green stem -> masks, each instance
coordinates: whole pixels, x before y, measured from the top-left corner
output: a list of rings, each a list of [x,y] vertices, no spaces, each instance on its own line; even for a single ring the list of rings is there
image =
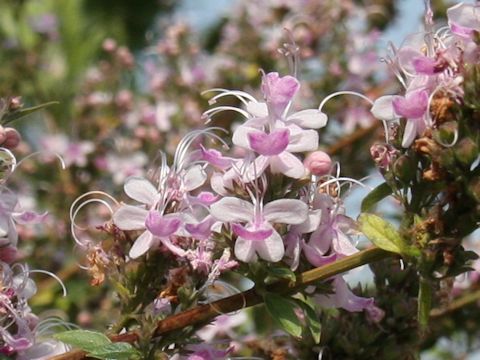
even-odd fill
[[[420,277],[419,289],[418,302],[418,321],[421,332],[427,329],[429,320],[431,307],[432,303],[432,286],[430,282],[424,278]]]

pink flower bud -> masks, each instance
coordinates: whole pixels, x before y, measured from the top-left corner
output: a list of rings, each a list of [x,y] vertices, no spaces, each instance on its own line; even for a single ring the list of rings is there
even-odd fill
[[[108,39],[105,39],[102,45],[103,50],[107,52],[112,52],[116,50],[117,46],[117,44],[115,40],[110,38],[106,38]]]
[[[4,129],[6,138],[5,139],[2,145],[4,147],[10,149],[12,149],[18,146],[21,140],[21,137],[17,130],[16,130],[12,128],[6,128]]]
[[[6,136],[6,132],[4,127],[0,125],[0,145],[4,143],[5,142],[7,138]]]
[[[305,168],[312,174],[319,176],[327,174],[330,172],[332,161],[329,155],[322,151],[316,151],[311,153],[305,158],[304,163]]]

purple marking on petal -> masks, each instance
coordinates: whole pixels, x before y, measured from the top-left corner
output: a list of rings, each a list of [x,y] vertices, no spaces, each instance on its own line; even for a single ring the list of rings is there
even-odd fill
[[[222,153],[214,149],[207,149],[201,145],[200,144],[200,148],[202,159],[219,168],[224,169],[232,165],[232,159],[225,157],[224,157]]]
[[[46,217],[48,214],[47,212],[40,214],[37,213],[32,211],[24,211],[24,212],[16,214],[13,215],[15,221],[21,224],[30,224],[39,223],[43,221]]]
[[[466,38],[473,38],[474,29],[462,26],[453,22],[450,22],[450,26],[451,32],[461,37]]]
[[[423,116],[427,110],[428,104],[428,95],[427,91],[423,90],[418,90],[407,93],[405,97],[396,96],[392,102],[395,113],[408,119],[419,118]]]
[[[262,241],[266,239],[272,235],[273,231],[273,229],[248,230],[243,226],[239,224],[232,224],[232,229],[235,234],[240,237],[247,240],[254,241]]]
[[[197,199],[201,204],[206,205],[210,205],[214,203],[219,200],[219,196],[217,196],[210,192],[201,192],[197,197]]]
[[[215,223],[215,219],[211,216],[207,216],[205,220],[200,223],[196,224],[187,224],[186,223],[185,228],[194,238],[201,239],[206,239],[210,236],[211,232],[211,228],[214,223]]]
[[[162,216],[159,212],[155,211],[150,211],[146,219],[145,224],[146,229],[150,231],[154,235],[160,237],[167,237],[175,233],[179,228],[181,224],[181,220],[176,217],[166,217]]]
[[[253,150],[260,154],[260,155],[271,156],[277,155],[283,152],[287,147],[289,143],[289,129],[278,129],[268,134],[261,132],[252,132],[247,134],[250,146]]]
[[[438,72],[437,66],[437,62],[435,59],[424,56],[415,57],[412,61],[413,66],[417,74],[432,75],[433,75]]]

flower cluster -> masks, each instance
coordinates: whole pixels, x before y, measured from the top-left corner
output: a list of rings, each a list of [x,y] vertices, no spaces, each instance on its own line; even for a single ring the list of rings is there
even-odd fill
[[[235,90],[218,90],[209,101],[213,105],[228,97],[235,97],[243,106],[239,108],[220,104],[206,111],[203,117],[208,120],[223,111],[234,111],[246,119],[234,130],[231,141],[233,148],[227,152],[206,145],[216,143],[228,151],[228,143],[219,135],[222,129],[212,128],[191,131],[179,143],[169,166],[166,154],[161,154],[161,164],[150,172],[148,177],[131,176],[125,180],[124,193],[137,204],[119,203],[109,195],[96,192],[88,193],[72,206],[73,233],[78,245],[87,252],[87,267],[93,276],[92,285],[102,283],[106,274],[130,291],[125,306],[140,295],[144,310],[136,309],[145,321],[148,312],[150,321],[165,317],[177,308],[186,308],[198,302],[218,299],[217,287],[223,288],[220,298],[231,293],[230,287],[218,278],[232,269],[258,282],[258,274],[274,266],[291,273],[321,266],[357,252],[350,236],[357,234],[355,222],[345,215],[340,194],[342,182],[356,182],[333,174],[336,168],[328,154],[318,150],[318,130],[327,124],[327,116],[318,109],[291,111],[293,100],[301,85],[295,77],[271,73],[263,74],[261,88],[264,97],[260,102],[248,93]],[[361,298],[352,293],[340,275],[331,281],[331,294],[319,288],[310,288],[306,296],[312,296],[321,307],[338,307],[355,312],[367,310],[375,321],[381,321],[382,311],[375,306],[371,298]],[[101,228],[113,236],[114,245],[108,240],[98,241],[85,235],[76,223],[79,210],[91,202],[99,202],[111,212],[111,221]],[[156,274],[158,281],[150,284],[152,295],[142,294],[138,284],[127,284],[123,272],[134,263],[145,264],[136,269],[147,279],[150,266],[161,266],[163,273]],[[100,194],[105,200],[85,197]],[[164,304],[152,313],[150,308],[157,308],[159,303]]]

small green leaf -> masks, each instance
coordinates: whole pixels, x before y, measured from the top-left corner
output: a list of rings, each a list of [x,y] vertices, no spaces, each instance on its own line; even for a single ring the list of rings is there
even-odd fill
[[[275,267],[271,267],[267,268],[268,275],[265,279],[265,283],[268,284],[275,282],[279,280],[287,280],[291,283],[295,283],[296,279],[296,275],[295,274],[290,268],[286,267],[282,267],[274,266]]]
[[[384,182],[371,191],[363,200],[361,204],[361,212],[366,212],[370,210],[380,201],[392,194],[392,188],[385,182]]]
[[[382,249],[406,256],[410,256],[415,257],[420,255],[419,251],[416,247],[409,246],[395,228],[389,223],[378,216],[372,214],[362,213],[359,217],[358,221],[360,226],[360,230],[364,233],[366,237],[370,240],[377,246]]]
[[[317,314],[315,310],[309,303],[300,301],[298,303],[300,304],[304,312],[305,317],[307,321],[307,324],[309,328],[313,338],[316,344],[320,344],[321,330],[321,325],[318,314]]]
[[[294,301],[273,293],[267,293],[264,299],[267,310],[275,322],[284,330],[290,334],[296,337],[301,337],[302,331],[302,327],[301,323],[294,310],[298,305]]]
[[[54,338],[66,344],[71,345],[87,352],[93,352],[105,345],[111,344],[111,340],[105,335],[103,333],[86,330],[70,330],[53,335]]]
[[[123,342],[119,342],[117,343],[112,343],[108,344],[98,347],[95,351],[89,352],[88,356],[93,357],[104,360],[123,360],[136,359],[140,357],[141,353],[130,344]]]
[[[1,119],[0,121],[2,125],[5,125],[38,111],[47,107],[55,104],[59,104],[59,102],[55,101],[51,102],[49,102],[32,107],[20,109],[18,110],[6,113]]]

